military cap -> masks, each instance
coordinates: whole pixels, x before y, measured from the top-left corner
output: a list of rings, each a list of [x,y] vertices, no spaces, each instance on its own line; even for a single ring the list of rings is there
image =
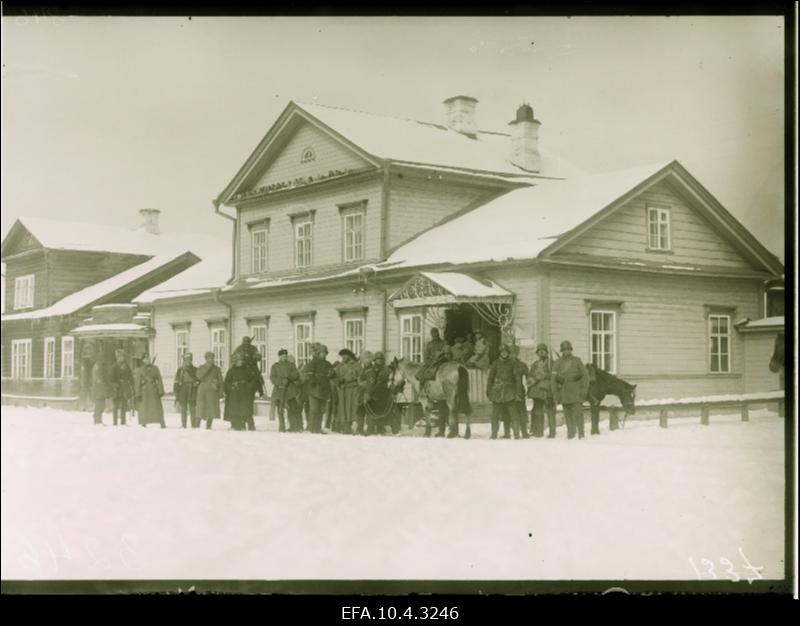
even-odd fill
[[[205,358],[211,357],[215,357],[215,353],[211,351],[207,351],[204,356],[205,356]]]
[[[278,352],[278,356],[287,355],[288,355],[288,350],[284,348],[280,348]]]
[[[560,347],[561,350],[567,349],[572,350],[573,348],[571,342],[567,340],[565,340],[561,342]]]
[[[541,343],[537,345],[536,351],[537,353],[543,351],[549,354],[549,350],[547,345],[543,343]]]
[[[188,358],[189,359],[193,359],[193,354],[190,352],[184,352],[183,357],[182,357],[184,360]]]
[[[385,356],[383,352],[375,352],[372,359],[374,361],[379,359],[384,360],[385,360]]]
[[[499,349],[499,353],[501,353],[505,352],[509,354],[511,354],[511,350],[509,346],[505,344],[502,344]]]
[[[356,357],[354,353],[350,350],[346,348],[339,350],[338,355],[341,357],[348,356],[352,358],[352,359],[356,359]]]

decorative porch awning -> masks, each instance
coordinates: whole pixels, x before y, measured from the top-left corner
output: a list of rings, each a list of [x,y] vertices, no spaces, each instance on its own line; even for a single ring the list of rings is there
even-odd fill
[[[109,323],[107,324],[90,324],[78,327],[72,330],[70,334],[78,337],[96,337],[119,338],[148,338],[154,334],[154,330],[150,327],[132,323]]]
[[[456,272],[421,272],[406,282],[403,286],[390,296],[389,300],[395,308],[404,308],[426,306],[439,306],[463,303],[504,304],[513,305],[514,294],[506,290],[493,281]]]

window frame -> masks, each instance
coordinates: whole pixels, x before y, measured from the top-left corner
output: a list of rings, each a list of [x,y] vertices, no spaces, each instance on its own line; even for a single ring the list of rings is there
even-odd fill
[[[294,245],[295,267],[298,269],[305,269],[313,266],[314,221],[312,217],[294,219],[292,224],[294,231]],[[308,258],[308,263],[301,263],[300,257],[301,253],[300,242],[304,242],[303,247],[308,247],[304,252],[303,256]],[[301,238],[299,230],[307,226],[308,228],[308,236]]]
[[[267,360],[269,345],[269,324],[263,321],[261,322],[250,322],[248,331],[251,338],[251,345],[257,348],[261,358],[259,363],[260,373],[264,376],[268,371],[268,364]],[[264,335],[262,341],[257,340],[256,335],[257,335],[256,330],[263,330]]]
[[[362,315],[344,316],[342,320],[343,326],[343,339],[344,347],[354,353],[358,358],[363,352],[366,345],[366,317]],[[360,335],[353,335],[348,332],[348,328],[355,323],[361,324],[361,331]]]
[[[75,352],[75,341],[73,336],[61,336],[61,353],[60,374],[61,378],[75,378],[74,356]],[[64,349],[68,345],[70,346],[69,350]],[[69,359],[65,358],[69,354]]]
[[[56,336],[48,336],[43,338],[43,378],[48,379],[56,379]]]
[[[26,338],[22,339],[11,339],[11,375],[12,379],[23,380],[32,378],[32,347],[33,343],[31,338]],[[24,371],[21,376],[19,373],[21,356],[25,357],[24,366]],[[19,347],[25,346],[24,354],[20,355]]]
[[[14,310],[29,309],[34,307],[35,282],[35,273],[15,277],[14,282]],[[21,302],[23,294],[25,297],[25,302]],[[22,284],[26,286],[21,290]]]
[[[342,263],[352,263],[362,261],[366,258],[366,202],[360,202],[353,205],[344,205],[339,207],[342,221]],[[359,229],[348,228],[348,223],[353,221],[356,217],[360,222]],[[353,241],[348,243],[348,236],[352,233],[353,237]],[[357,237],[361,240],[357,242],[355,241]],[[356,250],[360,250],[357,255]]]
[[[588,322],[589,328],[589,362],[601,369],[613,375],[617,375],[618,365],[618,310],[613,308],[598,307],[590,309]],[[610,337],[610,352],[611,368],[604,367],[607,353],[604,351],[596,352],[594,348],[594,336],[603,337]],[[595,314],[604,316],[610,315],[612,329],[608,330],[603,329],[599,330],[594,329],[593,324]],[[596,363],[595,356],[601,357],[598,360],[603,364]]]
[[[250,233],[251,273],[261,273],[269,271],[269,226],[265,224],[251,229]],[[263,234],[263,242],[257,243],[257,237]],[[261,253],[257,252],[261,248]]]
[[[311,351],[311,346],[314,341],[314,321],[310,319],[292,320],[293,332],[293,337],[294,353],[297,368],[300,369],[311,360],[312,356]],[[298,336],[298,328],[309,328],[308,337],[302,341],[302,348]]]
[[[209,326],[210,351],[214,353],[216,364],[223,373],[227,370],[228,352],[229,339],[226,325],[222,324],[213,324]],[[218,341],[216,338],[220,333],[222,336],[222,341]]]
[[[671,209],[665,206],[653,205],[648,204],[646,207],[647,233],[647,249],[653,251],[665,252],[672,251],[671,224]],[[656,226],[656,245],[654,245],[652,227],[654,223]],[[666,245],[662,245],[663,234],[662,229],[666,227]],[[657,216],[654,222],[651,216],[654,211]],[[663,221],[662,216],[666,218]]]
[[[398,352],[401,358],[405,358],[414,363],[423,363],[425,351],[424,333],[425,329],[424,316],[420,313],[403,313],[399,315],[399,347]],[[404,326],[406,320],[411,320],[411,331],[406,333]],[[413,326],[414,326],[413,319],[419,319],[419,331],[414,331]],[[405,351],[405,339],[410,338],[410,352]],[[414,352],[414,339],[419,339],[419,348],[418,352]],[[418,355],[418,359],[413,358]]]
[[[173,330],[174,336],[174,352],[176,360],[176,368],[180,367],[183,362],[183,355],[188,352],[190,352],[190,343],[191,337],[190,332],[190,328],[187,324],[186,326],[175,327]],[[185,343],[181,344],[179,341],[179,336],[185,336]]]
[[[710,311],[707,317],[708,365],[708,373],[714,375],[723,375],[733,373],[731,318],[730,313],[717,311]],[[719,369],[714,370],[712,366],[714,359],[714,354],[713,350],[714,338],[718,339],[722,338],[726,339],[727,347],[726,353],[719,349],[717,356],[717,365]],[[713,319],[723,319],[724,318],[726,322],[726,333],[713,333]],[[723,355],[727,357],[727,369],[720,368],[721,363],[721,359]],[[720,346],[719,340],[716,345]]]

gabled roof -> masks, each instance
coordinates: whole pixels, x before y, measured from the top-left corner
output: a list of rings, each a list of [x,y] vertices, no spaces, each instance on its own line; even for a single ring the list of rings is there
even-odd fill
[[[166,299],[207,294],[214,290],[224,287],[232,276],[232,254],[229,248],[206,256],[200,262],[158,285],[144,292],[135,298],[134,302],[146,304]]]
[[[188,250],[201,254],[205,248],[221,245],[228,242],[209,236],[190,233],[173,233],[151,234],[141,229],[132,229],[105,224],[75,222],[45,218],[23,216],[17,219],[11,226],[3,240],[0,252],[4,258],[20,234],[27,231],[45,248],[55,250],[66,250],[119,253],[147,256],[178,253]]]
[[[509,133],[486,131],[479,131],[474,139],[448,128],[442,124],[404,119],[321,105],[290,102],[241,168],[215,201],[216,205],[227,204],[254,172],[263,170],[272,155],[271,146],[280,145],[279,137],[299,119],[311,123],[377,167],[386,161],[404,164],[444,167],[468,173],[491,173],[507,178],[538,176],[551,177],[565,177],[580,173],[579,169],[562,159],[540,148],[543,170],[535,175],[511,164],[509,160],[511,142]]]
[[[177,254],[159,255],[111,277],[69,295],[46,308],[23,312],[2,315],[2,322],[39,319],[72,314],[94,305],[111,300],[119,292],[134,288],[138,285],[146,285],[148,280],[168,271],[178,272],[199,261],[198,257],[188,250]]]
[[[426,231],[394,251],[386,261],[386,266],[397,267],[533,259],[548,256],[562,247],[642,191],[669,176],[693,196],[698,209],[758,264],[771,273],[780,273],[784,270],[779,260],[767,250],[693,177],[676,161],[603,174],[578,176],[565,180],[534,180],[530,187],[514,190],[471,211]]]

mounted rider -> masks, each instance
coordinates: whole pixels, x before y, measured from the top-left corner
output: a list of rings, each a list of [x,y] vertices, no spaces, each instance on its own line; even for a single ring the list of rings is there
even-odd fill
[[[441,339],[438,328],[432,328],[430,332],[431,339],[426,346],[425,351],[423,364],[416,376],[418,380],[422,383],[428,380],[434,380],[438,366],[447,360],[449,354],[448,345]]]

